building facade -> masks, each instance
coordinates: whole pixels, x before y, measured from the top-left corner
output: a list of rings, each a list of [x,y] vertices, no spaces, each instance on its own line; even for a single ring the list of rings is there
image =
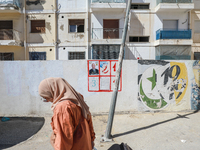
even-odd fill
[[[0,60],[59,60],[94,59],[117,59],[118,57],[121,43],[127,4],[128,0],[69,0],[65,1],[59,0],[0,0]],[[131,11],[130,11],[124,59],[150,59],[154,60],[171,59],[200,59],[200,0],[132,0]]]

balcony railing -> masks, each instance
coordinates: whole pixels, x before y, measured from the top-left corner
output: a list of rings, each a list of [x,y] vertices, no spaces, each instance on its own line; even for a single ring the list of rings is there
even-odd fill
[[[0,0],[0,7],[11,7],[9,6],[14,7],[17,9],[21,8],[20,7],[20,0]]]
[[[157,0],[157,5],[160,3],[193,3],[193,0]]]
[[[191,39],[191,30],[168,30],[164,29],[164,30],[162,29],[160,29],[156,31],[156,40],[163,39]]]
[[[92,0],[92,3],[125,3],[125,0]]]
[[[122,38],[123,28],[93,28],[92,31],[92,39],[120,39]]]
[[[15,45],[20,45],[21,44],[21,40],[20,39],[21,33],[13,29],[0,29],[0,40],[14,40],[15,42],[14,46]]]

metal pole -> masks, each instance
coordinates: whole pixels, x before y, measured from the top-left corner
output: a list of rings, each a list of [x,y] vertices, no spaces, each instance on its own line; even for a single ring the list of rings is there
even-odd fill
[[[24,21],[24,43],[25,57],[25,61],[27,59],[26,54],[27,56],[27,44],[26,46],[27,42],[27,22],[28,18],[26,16],[26,1],[24,1],[23,4],[24,6],[23,7]]]
[[[54,8],[55,22],[55,38],[54,36],[55,40],[55,46],[54,49],[55,59],[56,61],[58,57],[57,53],[58,55],[58,42],[57,44],[58,40],[58,7],[57,2],[59,1],[56,0],[55,1],[54,6],[55,4]]]
[[[124,29],[122,37],[122,44],[121,42],[120,52],[118,60],[118,66],[116,74],[115,83],[114,92],[113,90],[112,97],[110,107],[108,118],[108,120],[106,130],[104,137],[102,137],[102,141],[109,142],[107,141],[112,141],[111,133],[113,121],[115,109],[117,97],[119,84],[121,71],[123,59],[124,54],[124,50],[126,38],[128,26],[129,16],[130,8],[132,0],[128,0],[128,2],[126,12],[126,16],[124,25]]]

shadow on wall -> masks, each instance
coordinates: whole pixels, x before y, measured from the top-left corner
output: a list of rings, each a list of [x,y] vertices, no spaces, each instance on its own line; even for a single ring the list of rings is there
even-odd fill
[[[133,11],[131,14],[131,20],[129,28],[130,28],[130,31],[127,31],[128,33],[127,39],[128,38],[127,40],[129,41],[129,36],[144,36],[145,32],[144,34],[145,30],[144,25],[142,24],[138,18],[138,17]]]
[[[39,33],[37,34],[33,33],[35,34],[29,33],[28,34],[28,38],[27,42],[30,43],[44,43],[44,39],[43,38]]]
[[[131,46],[133,47],[128,47],[126,44],[125,49],[125,59],[128,60],[136,60],[138,56],[140,56],[139,52],[137,51],[136,47]]]
[[[196,13],[191,13],[193,14],[192,18],[193,16],[192,20],[193,18],[192,23],[193,26],[189,27],[193,29],[192,31],[193,33],[192,34],[192,38],[194,43],[200,43],[200,36],[199,27],[196,25],[195,27],[195,21],[198,21],[199,23],[200,20],[198,16],[200,15],[200,13],[197,13],[197,10]]]
[[[35,15],[31,14],[32,15],[27,15],[27,30],[28,28],[27,35],[27,43],[44,43],[44,37],[45,35],[47,39],[48,37],[46,36],[46,32],[48,31],[47,27],[47,23],[45,19],[37,19],[37,17]],[[40,20],[44,20],[45,24],[41,24],[41,22],[36,22]],[[40,23],[39,25],[37,24]],[[43,34],[43,38],[42,36]]]
[[[28,8],[26,9],[32,9],[43,10],[44,9],[43,4],[47,3],[46,2],[46,0],[26,0],[26,4]]]
[[[25,118],[27,117],[19,118],[14,117],[12,118],[6,118],[8,119],[1,118],[0,125],[1,129],[0,130],[0,149],[3,149],[11,147],[24,141],[28,139],[38,132],[42,127],[44,125],[45,119],[43,118]]]

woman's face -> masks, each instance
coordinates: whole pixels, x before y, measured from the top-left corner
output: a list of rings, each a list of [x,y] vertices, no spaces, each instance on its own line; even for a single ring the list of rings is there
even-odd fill
[[[43,102],[53,102],[53,99],[51,98],[47,98],[43,97]]]

